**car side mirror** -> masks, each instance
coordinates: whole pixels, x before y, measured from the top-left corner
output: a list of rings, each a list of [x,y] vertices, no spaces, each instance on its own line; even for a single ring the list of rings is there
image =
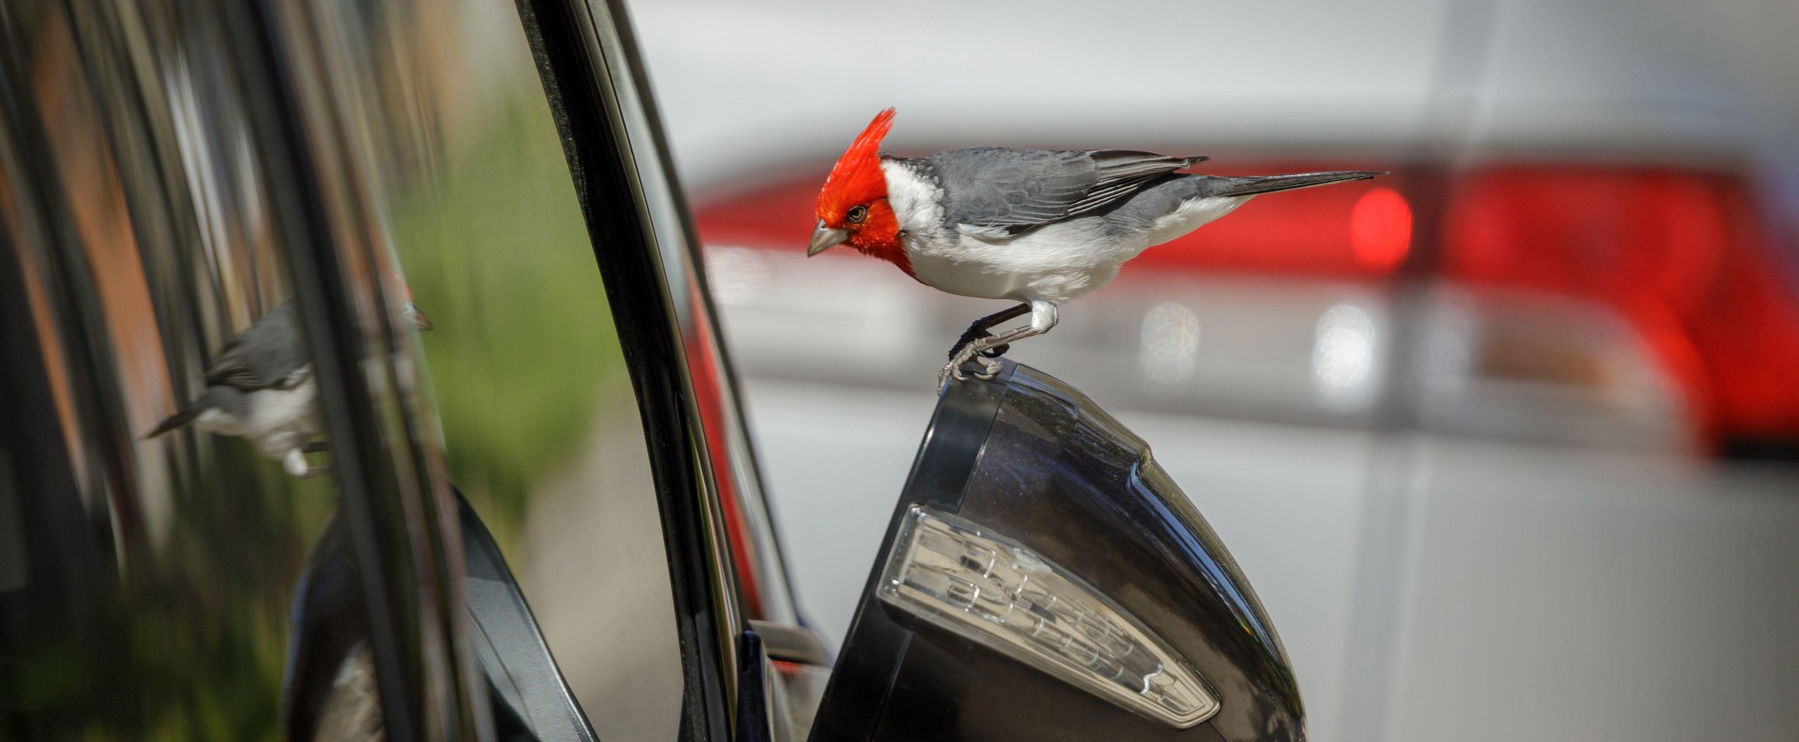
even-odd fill
[[[1280,641],[1244,576],[1197,510],[1152,459],[1147,445],[1078,391],[1036,369],[1010,363],[990,382],[952,382],[944,393],[909,476],[819,709],[811,739],[1150,740],[1180,739],[1303,740],[1303,712],[1296,683]]]

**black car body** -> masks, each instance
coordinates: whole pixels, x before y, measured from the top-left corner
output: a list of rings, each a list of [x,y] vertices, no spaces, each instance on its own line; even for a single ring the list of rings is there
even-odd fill
[[[1075,391],[1027,367],[944,391],[847,641],[835,658],[797,616],[681,199],[620,5],[561,0],[508,3],[159,1],[130,5],[73,0],[10,3],[0,15],[0,317],[0,735],[8,739],[112,738],[681,739],[1303,739],[1303,707],[1277,636],[1227,552],[1137,439]],[[210,362],[249,324],[292,299],[311,362],[301,380],[255,391],[318,418],[317,479],[293,479],[243,438],[156,426],[200,400]],[[437,327],[421,338],[406,318],[415,298]]]

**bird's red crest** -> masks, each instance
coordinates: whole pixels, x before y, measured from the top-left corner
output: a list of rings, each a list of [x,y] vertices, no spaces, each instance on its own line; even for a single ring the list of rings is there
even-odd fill
[[[880,166],[879,149],[882,141],[892,127],[895,109],[889,108],[880,112],[851,144],[834,166],[819,195],[816,216],[832,226],[840,224],[848,210],[858,205],[863,205],[886,196],[886,183]]]

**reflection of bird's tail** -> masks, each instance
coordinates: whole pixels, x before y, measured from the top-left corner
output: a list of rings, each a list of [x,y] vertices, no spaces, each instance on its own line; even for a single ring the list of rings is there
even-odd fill
[[[163,421],[154,429],[144,436],[145,439],[153,438],[190,423],[202,410],[196,406],[181,411]]]

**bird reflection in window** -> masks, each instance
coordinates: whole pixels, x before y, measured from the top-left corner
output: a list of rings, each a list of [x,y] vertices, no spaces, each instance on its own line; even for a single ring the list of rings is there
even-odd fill
[[[323,444],[315,440],[323,432],[311,359],[306,350],[295,305],[290,299],[274,308],[230,341],[204,371],[205,392],[145,435],[149,439],[189,425],[201,432],[246,438],[268,459],[281,462],[284,470],[293,477],[313,477],[326,473],[325,466],[309,463],[305,453],[323,450]],[[405,305],[405,313],[421,331],[431,329],[431,321],[409,301]]]

